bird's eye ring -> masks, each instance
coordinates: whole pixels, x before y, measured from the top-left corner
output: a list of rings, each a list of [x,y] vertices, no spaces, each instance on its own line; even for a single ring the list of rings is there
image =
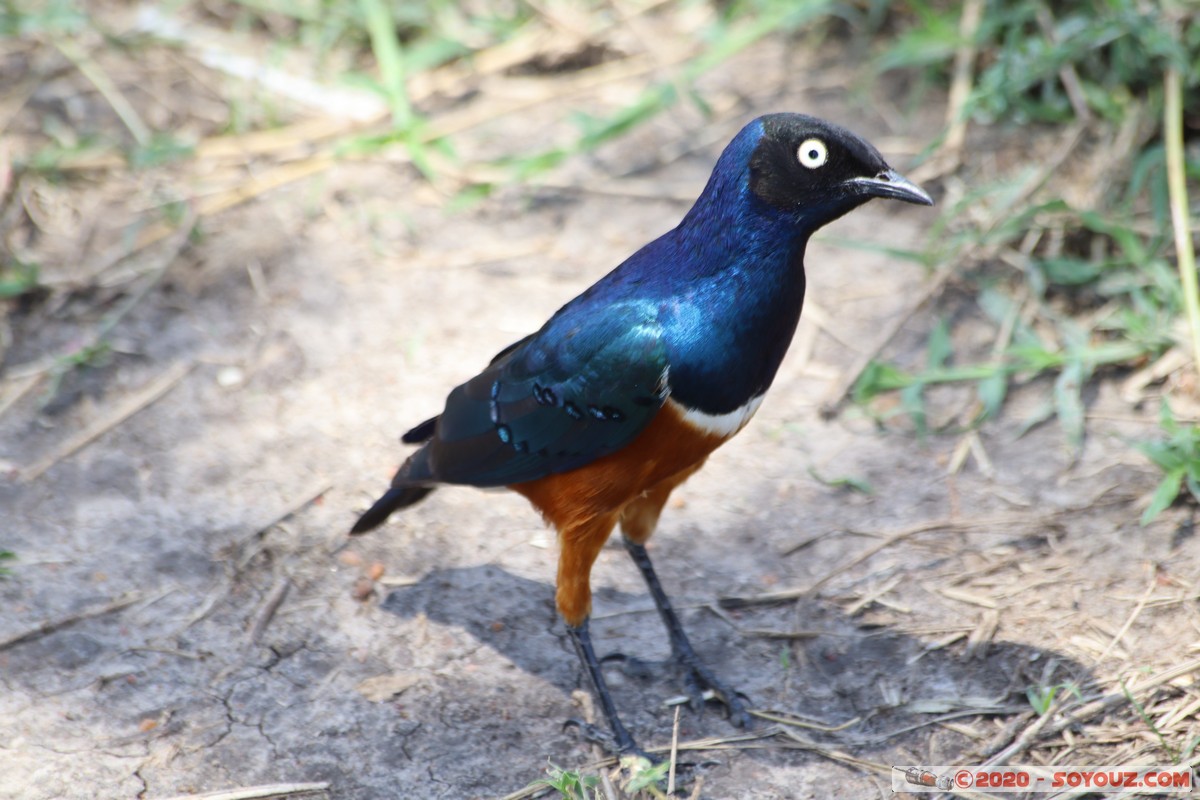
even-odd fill
[[[824,165],[828,159],[828,151],[824,142],[820,139],[812,138],[804,141],[798,148],[798,160],[805,168],[815,169]]]

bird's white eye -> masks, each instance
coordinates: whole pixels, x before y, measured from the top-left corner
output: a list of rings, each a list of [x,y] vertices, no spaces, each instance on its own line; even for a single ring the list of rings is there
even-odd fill
[[[828,159],[828,152],[825,143],[819,139],[813,138],[804,141],[798,148],[798,159],[803,166],[810,169],[815,169],[824,165]]]

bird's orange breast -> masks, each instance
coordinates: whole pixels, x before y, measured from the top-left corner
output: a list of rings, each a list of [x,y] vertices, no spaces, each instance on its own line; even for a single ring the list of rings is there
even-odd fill
[[[704,431],[686,421],[679,407],[669,401],[631,443],[578,469],[508,486],[526,497],[559,532],[580,526],[597,517],[617,514],[628,504],[660,484],[692,471],[730,436]]]

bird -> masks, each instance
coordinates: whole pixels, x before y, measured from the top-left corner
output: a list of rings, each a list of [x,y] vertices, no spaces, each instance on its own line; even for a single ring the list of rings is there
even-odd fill
[[[702,467],[712,452],[739,432],[757,412],[791,342],[801,314],[806,284],[804,256],[809,238],[817,230],[876,197],[932,206],[930,194],[894,170],[868,141],[837,124],[799,113],[771,113],[752,120],[724,147],[699,198],[676,227],[654,239],[553,314],[539,330],[502,349],[479,374],[451,390],[441,411],[401,436],[402,443],[420,445],[401,465],[387,490],[352,526],[351,535],[364,534],[445,484],[508,488],[525,497],[557,532],[559,544],[555,602],[611,732],[588,726],[589,739],[598,736],[615,754],[644,753],[621,720],[597,658],[589,628],[592,566],[616,526],[656,605],[694,706],[707,689],[725,706],[732,724],[749,726],[748,700],[715,675],[697,656],[657,576],[646,547],[671,492]]]

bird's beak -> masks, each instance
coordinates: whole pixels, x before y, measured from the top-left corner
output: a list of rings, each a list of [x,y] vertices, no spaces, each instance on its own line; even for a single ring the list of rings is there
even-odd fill
[[[882,171],[873,178],[858,177],[846,181],[846,185],[858,192],[874,197],[891,198],[922,205],[933,205],[933,200],[923,189],[894,170],[889,168]]]

